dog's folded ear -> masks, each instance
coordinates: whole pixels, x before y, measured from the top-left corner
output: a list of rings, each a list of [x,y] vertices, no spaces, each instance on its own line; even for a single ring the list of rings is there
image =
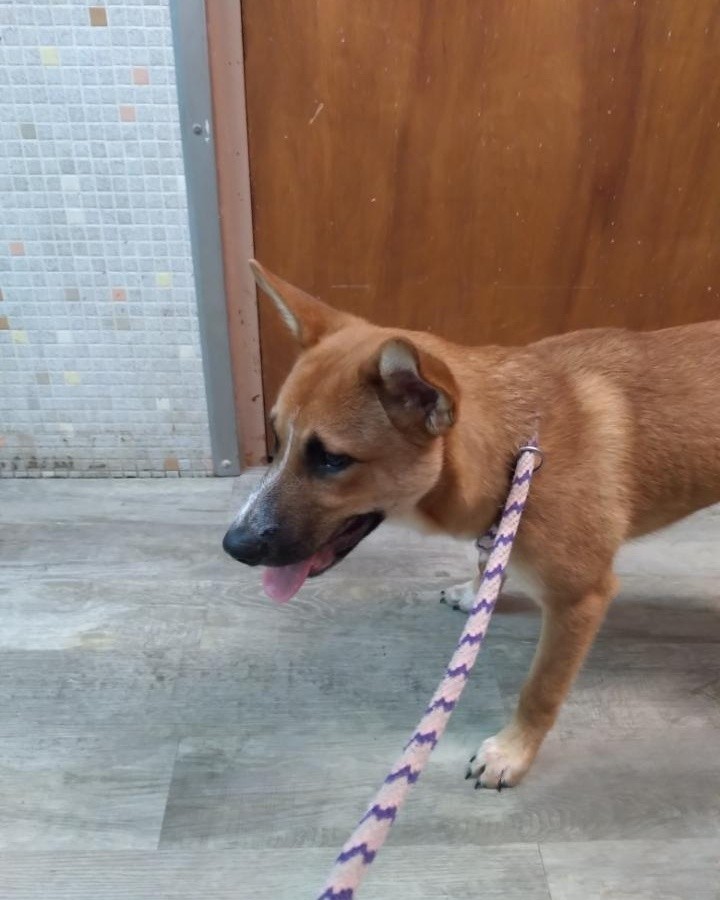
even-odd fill
[[[443,435],[452,426],[455,416],[457,390],[455,381],[448,367],[438,358],[421,350],[404,338],[393,338],[384,343],[370,365],[370,378],[391,421],[402,430],[420,430],[429,435]]]
[[[323,337],[354,321],[354,316],[336,310],[275,275],[254,260],[248,261],[254,277],[258,285],[273,301],[283,320],[302,348],[307,348],[315,344]]]

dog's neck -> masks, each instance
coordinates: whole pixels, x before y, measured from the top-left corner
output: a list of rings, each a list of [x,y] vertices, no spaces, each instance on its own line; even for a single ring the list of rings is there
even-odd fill
[[[486,353],[477,353],[477,367],[471,384],[464,388],[455,425],[444,439],[442,471],[436,485],[418,504],[418,511],[441,531],[463,537],[477,536],[484,533],[497,518],[506,497],[518,448],[532,438],[539,412],[537,385],[531,377],[525,352],[491,347]],[[492,397],[492,403],[486,403],[486,397]]]

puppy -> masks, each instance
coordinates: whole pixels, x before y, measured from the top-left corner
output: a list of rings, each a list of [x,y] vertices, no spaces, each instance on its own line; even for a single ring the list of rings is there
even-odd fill
[[[242,563],[265,566],[265,591],[279,602],[289,599],[307,579],[334,566],[387,517],[409,518],[422,528],[473,540],[488,530],[504,502],[517,449],[537,431],[546,462],[535,478],[513,555],[540,588],[543,621],[537,652],[512,720],[498,734],[482,743],[468,770],[485,787],[511,786],[522,780],[552,724],[618,589],[612,561],[624,540],[648,533],[720,500],[720,320],[641,334],[615,329],[586,330],[546,339],[524,347],[470,347],[455,345],[431,334],[383,328],[325,305],[252,262],[257,283],[271,297],[302,350],[270,413],[277,442],[275,461],[224,537],[224,549]]]

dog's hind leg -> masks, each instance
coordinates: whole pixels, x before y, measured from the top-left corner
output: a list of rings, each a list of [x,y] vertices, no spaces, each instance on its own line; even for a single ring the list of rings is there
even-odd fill
[[[546,594],[543,603],[543,618],[541,634],[530,673],[522,689],[517,709],[511,722],[496,735],[484,741],[469,763],[466,777],[476,779],[476,787],[502,788],[517,784],[528,770],[545,736],[554,723],[561,706],[604,618],[607,607],[617,591],[617,579],[610,573],[602,587],[586,593],[577,601],[563,594]]]

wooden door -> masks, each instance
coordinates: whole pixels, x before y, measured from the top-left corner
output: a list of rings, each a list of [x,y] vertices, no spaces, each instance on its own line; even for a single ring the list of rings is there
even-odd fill
[[[255,255],[271,269],[336,306],[387,324],[430,330],[461,342],[521,343],[555,332],[595,325],[656,327],[720,316],[720,6],[719,2],[556,0],[242,0]],[[264,302],[259,308],[265,398],[270,405],[293,357],[293,345],[273,311]]]

